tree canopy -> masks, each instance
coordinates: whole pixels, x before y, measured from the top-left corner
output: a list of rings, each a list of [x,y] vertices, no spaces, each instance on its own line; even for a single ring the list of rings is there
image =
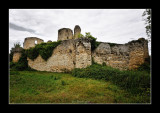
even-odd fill
[[[149,38],[150,41],[151,35],[151,9],[146,9],[143,13],[142,15],[144,19],[146,25],[145,29],[146,27],[146,33]]]

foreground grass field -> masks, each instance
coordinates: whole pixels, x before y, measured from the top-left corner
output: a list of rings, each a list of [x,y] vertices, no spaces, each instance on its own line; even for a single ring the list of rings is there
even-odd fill
[[[131,103],[150,103],[150,96],[142,95],[134,95],[119,87],[110,82],[107,82],[103,80],[96,80],[89,78],[80,78],[74,77],[70,74],[60,73],[45,72],[31,71],[10,71],[10,75],[9,77],[10,79],[9,84],[10,82],[9,93],[9,102],[12,103],[65,103],[79,103]]]

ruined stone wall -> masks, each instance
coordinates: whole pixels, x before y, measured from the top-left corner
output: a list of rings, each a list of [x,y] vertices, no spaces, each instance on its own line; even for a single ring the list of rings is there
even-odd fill
[[[67,28],[61,28],[63,29],[59,29],[58,32],[58,40],[64,40],[73,39],[73,31],[71,29]]]
[[[13,57],[12,61],[14,62],[18,62],[21,56],[21,53],[17,52],[16,51],[13,55]]]
[[[43,42],[45,42],[41,39],[36,37],[27,37],[29,38],[25,38],[23,45],[24,50],[25,49],[29,49],[31,47],[35,47],[37,41],[37,44],[39,44]]]
[[[75,67],[80,68],[84,68],[91,64],[91,45],[89,40],[87,39],[69,39],[71,40],[66,40],[62,41],[62,43],[54,49],[52,55],[47,61],[43,60],[41,56],[39,55],[33,62],[31,59],[27,58],[28,60],[28,65],[32,68],[41,71],[61,72],[64,72],[66,70],[71,70],[75,68]]]
[[[75,68],[84,68],[92,64],[92,57],[95,62],[96,62],[100,64],[105,63],[110,66],[116,68],[123,70],[132,69],[136,69],[137,67],[145,62],[145,59],[149,57],[148,48],[148,41],[143,38],[137,39],[139,40],[134,40],[125,44],[118,44],[108,43],[102,42],[95,50],[91,52],[91,46],[90,39],[86,38],[78,38],[78,36],[81,32],[81,29],[77,24],[74,29],[74,35],[73,37],[73,32],[71,29],[67,28],[63,28],[58,30],[58,40],[62,40],[62,43],[54,49],[52,55],[47,61],[43,60],[41,56],[40,55],[33,61],[27,57],[28,61],[28,65],[32,68],[41,71],[62,72],[66,70],[71,70]],[[24,49],[28,49],[35,46],[35,41],[37,41],[37,44],[44,42],[43,40],[35,37],[28,37],[27,39],[26,37],[23,45]],[[20,54],[19,53],[15,53],[13,57],[13,62],[17,62],[20,56]],[[47,41],[50,42],[52,41]]]
[[[149,56],[148,51],[148,44],[147,40],[145,40],[141,38],[137,41],[133,41],[129,43],[130,47],[130,52],[129,57],[130,55],[129,64],[129,69],[134,69],[138,68],[139,65],[144,63],[146,58],[150,57]]]
[[[123,45],[119,44],[112,46],[111,47],[109,43],[104,43],[102,42],[95,50],[92,54],[92,56],[95,62],[100,63],[98,64],[102,64],[103,62],[112,67],[122,69],[126,69],[128,68],[129,60],[129,49],[128,45]]]
[[[52,55],[47,61],[43,60],[41,56],[39,55],[33,62],[32,60],[28,58],[28,65],[32,68],[41,71],[61,72],[63,72],[66,70],[71,70],[75,68],[84,68],[92,64],[92,56],[94,61],[100,64],[105,63],[110,66],[116,68],[123,70],[130,69],[135,69],[141,64],[145,62],[145,58],[148,58],[148,43],[145,39],[141,39],[124,44],[114,44],[106,43],[102,42],[92,53],[91,50],[91,46],[90,39],[86,38],[80,38],[76,39],[71,39],[62,41],[62,43],[54,49]]]
[[[14,62],[18,62],[22,54],[21,51],[22,53],[22,48],[18,47],[12,49],[13,55],[13,57],[12,61]]]
[[[119,44],[113,45],[108,43],[104,43],[102,42],[95,50],[92,54],[94,61],[100,64],[104,63],[103,62],[112,67],[124,70],[129,69],[134,69],[138,67],[139,65],[144,63],[146,57],[147,59],[148,57],[148,44],[146,40],[144,39],[138,39],[140,40],[130,42],[126,44]]]
[[[89,39],[87,38],[80,38],[75,40],[77,41],[76,44],[76,57],[75,55],[76,60],[76,64],[75,68],[84,68],[88,66],[89,64],[90,66],[92,62],[91,59],[91,44]]]

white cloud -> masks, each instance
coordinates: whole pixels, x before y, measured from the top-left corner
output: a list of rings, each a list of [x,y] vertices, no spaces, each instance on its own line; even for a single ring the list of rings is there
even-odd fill
[[[129,41],[137,39],[141,37],[147,38],[145,31],[145,25],[143,20],[142,22],[142,14],[144,10],[145,9],[10,9],[9,12],[9,22],[10,22],[18,26],[28,29],[34,30],[35,32],[20,31],[9,28],[9,44],[10,48],[13,47],[13,43],[20,41],[22,44],[26,37],[30,37],[33,36],[41,38],[45,41],[52,40],[52,41],[56,41],[58,36],[58,29],[63,28],[70,28],[73,30],[75,25],[80,25],[82,33],[83,34],[85,34],[85,32],[91,32],[92,35],[96,37],[98,41],[108,42],[119,43],[126,43]]]

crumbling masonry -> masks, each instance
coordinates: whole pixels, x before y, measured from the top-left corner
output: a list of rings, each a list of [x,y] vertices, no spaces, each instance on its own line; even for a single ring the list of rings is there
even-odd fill
[[[136,69],[137,67],[145,62],[145,59],[149,57],[148,50],[148,41],[143,38],[141,38],[137,40],[129,42],[125,44],[114,44],[103,42],[93,51],[91,51],[91,46],[90,39],[86,38],[78,38],[78,36],[81,32],[81,29],[77,24],[74,29],[74,35],[72,30],[68,28],[63,28],[59,30],[58,31],[58,40],[62,40],[62,43],[56,47],[53,51],[52,56],[46,61],[39,55],[33,62],[31,59],[27,58],[28,62],[28,65],[32,68],[41,71],[62,72],[66,71],[67,70],[71,70],[75,68],[84,68],[92,64],[92,57],[95,62],[96,62],[100,64],[105,63],[110,66],[116,68],[124,70],[129,69]],[[34,47],[37,44],[44,42],[43,40],[38,38],[33,37],[29,37],[25,39],[23,47],[25,49],[29,49],[30,47]],[[18,61],[17,58],[16,61]]]

